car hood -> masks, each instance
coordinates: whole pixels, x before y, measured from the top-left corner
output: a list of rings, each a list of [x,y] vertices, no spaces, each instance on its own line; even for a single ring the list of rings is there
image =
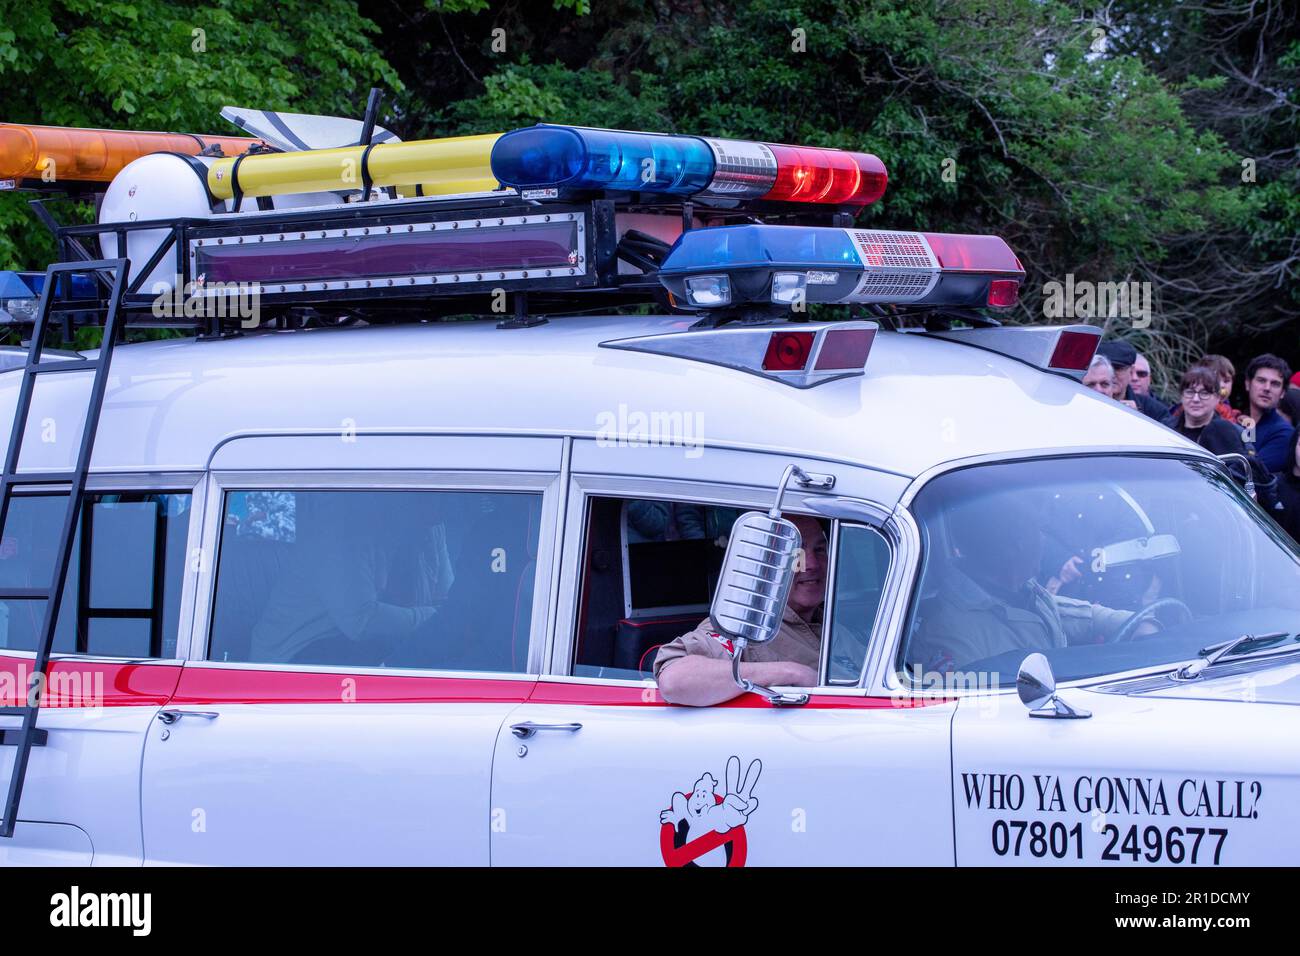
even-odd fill
[[[1209,670],[1195,681],[1182,682],[1163,676],[1123,685],[1113,685],[1107,690],[1133,695],[1168,698],[1300,705],[1300,660],[1284,664],[1264,665],[1244,661]]]

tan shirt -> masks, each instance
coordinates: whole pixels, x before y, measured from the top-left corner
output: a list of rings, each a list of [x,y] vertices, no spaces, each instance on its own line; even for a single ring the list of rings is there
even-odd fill
[[[813,624],[806,622],[787,606],[777,636],[766,644],[747,644],[740,659],[744,662],[766,662],[789,661],[805,665],[816,671],[819,665],[821,637],[821,612],[819,608]],[[732,655],[731,641],[713,628],[711,621],[707,618],[692,631],[660,647],[653,666],[654,675],[657,681],[667,665],[690,654],[699,654],[710,658],[730,660]]]

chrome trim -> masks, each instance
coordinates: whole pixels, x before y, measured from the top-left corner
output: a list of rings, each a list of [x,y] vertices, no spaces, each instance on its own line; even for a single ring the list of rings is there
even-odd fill
[[[528,739],[534,736],[538,731],[558,731],[574,733],[582,729],[582,724],[574,722],[562,723],[539,723],[531,721],[527,721],[510,725],[511,733],[519,739]]]
[[[830,683],[828,679],[831,636],[834,632],[834,613],[835,609],[834,590],[838,565],[841,532],[843,525],[839,520],[831,519],[828,537],[828,556],[825,576],[826,600],[823,606],[821,646],[819,655],[818,674],[818,686],[826,686]]]
[[[863,671],[862,686],[878,693],[897,694],[902,692],[901,684],[895,678],[892,663],[909,607],[911,595],[916,583],[919,570],[920,546],[919,528],[910,512],[899,505],[882,528],[890,545],[894,559],[881,602],[881,607]]]
[[[1217,457],[1189,443],[1187,448],[1172,448],[1168,446],[1090,446],[1079,448],[1048,448],[1028,449],[1011,452],[999,452],[954,459],[931,466],[912,478],[900,497],[898,507],[908,508],[921,489],[935,478],[946,473],[978,465],[1033,460],[1043,460],[1063,458],[1114,457],[1156,457],[1190,459],[1218,464],[1224,474],[1228,474]]]
[[[537,674],[518,672],[435,669],[427,668],[401,668],[370,666],[279,663],[195,660],[186,663],[187,668],[202,668],[207,669],[332,674],[343,676],[386,676],[508,680],[530,683],[535,683],[538,678]]]
[[[176,723],[184,717],[193,717],[209,721],[213,721],[219,718],[220,713],[209,711],[197,711],[173,709],[164,709],[156,714],[156,718],[165,725],[171,725]]]

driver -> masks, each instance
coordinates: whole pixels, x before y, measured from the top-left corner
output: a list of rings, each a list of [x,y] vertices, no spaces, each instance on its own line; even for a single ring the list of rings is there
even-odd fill
[[[947,517],[953,556],[936,597],[926,601],[918,618],[908,663],[930,672],[947,673],[1012,650],[1041,651],[1076,644],[1097,643],[1113,637],[1135,613],[1056,595],[1036,579],[1042,560],[1042,542],[1038,524],[1031,510],[1010,495],[957,506]],[[1159,628],[1148,620],[1135,629],[1135,636],[1153,633]]]

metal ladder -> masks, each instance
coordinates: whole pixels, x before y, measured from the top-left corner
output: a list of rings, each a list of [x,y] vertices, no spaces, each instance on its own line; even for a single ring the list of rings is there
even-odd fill
[[[0,730],[0,745],[16,747],[10,780],[0,822],[0,837],[12,838],[32,748],[46,744],[47,732],[36,727],[61,599],[68,571],[114,347],[117,338],[121,299],[128,273],[128,259],[115,259],[58,263],[48,268],[35,321],[0,483],[0,535],[5,527],[15,487],[37,485],[54,486],[55,490],[42,489],[46,494],[67,494],[67,505],[49,588],[0,588],[0,600],[44,600],[45,606],[25,703],[0,707],[0,716],[21,717],[20,727]],[[88,407],[75,466],[71,472],[18,472],[19,459],[37,375],[87,371],[94,371]],[[90,272],[111,289],[103,315],[103,340],[98,358],[41,362],[43,343],[61,275]]]

